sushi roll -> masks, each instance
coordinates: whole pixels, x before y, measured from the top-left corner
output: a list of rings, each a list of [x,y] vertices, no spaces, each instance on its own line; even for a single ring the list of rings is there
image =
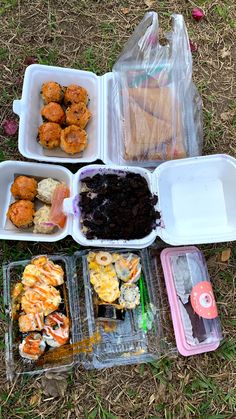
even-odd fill
[[[130,283],[126,283],[128,284],[123,284],[120,289],[120,293],[121,293],[119,300],[120,305],[126,309],[133,309],[140,304],[140,293],[139,289],[137,285]]]
[[[118,309],[115,305],[103,304],[99,304],[97,307],[97,320],[104,321],[123,321],[125,317],[125,313],[123,309]]]
[[[58,312],[54,312],[46,317],[43,335],[45,341],[49,346],[54,347],[58,347],[68,342],[69,338],[69,319],[63,314]]]
[[[24,358],[32,360],[37,360],[44,352],[46,347],[46,343],[44,342],[43,338],[40,333],[29,333],[23,340],[21,344],[20,342],[19,349],[20,355]]]
[[[39,283],[31,287],[27,287],[21,299],[21,307],[23,311],[27,314],[31,313],[35,314],[38,313],[42,313],[46,316],[56,310],[57,310],[61,302],[61,296],[59,290],[52,286],[48,285],[44,283]]]
[[[139,278],[141,274],[141,269],[140,258],[136,255],[132,253],[127,253],[129,254],[120,255],[120,256],[115,262],[115,268],[118,278],[122,280],[124,282],[136,282]]]
[[[20,331],[24,333],[32,331],[40,331],[43,329],[44,325],[44,318],[42,313],[38,313],[34,314],[32,313],[28,313],[30,314],[22,314],[20,315],[18,320],[19,322],[19,327]]]

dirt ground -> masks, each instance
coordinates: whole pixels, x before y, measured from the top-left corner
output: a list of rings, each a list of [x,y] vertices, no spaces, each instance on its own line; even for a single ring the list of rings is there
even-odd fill
[[[12,110],[12,101],[21,96],[24,71],[32,58],[40,63],[90,70],[100,75],[110,70],[122,47],[147,10],[158,11],[163,34],[170,24],[170,17],[173,12],[183,13],[191,41],[197,44],[198,50],[193,55],[194,80],[203,99],[204,127],[204,154],[227,153],[236,157],[236,115],[235,62],[236,58],[235,43],[235,0],[200,0],[196,3],[185,0],[154,1],[148,0],[108,0],[104,1],[80,0],[37,0],[33,1],[3,0],[0,4],[0,142],[0,161],[12,159],[24,160],[17,149],[17,136],[6,136],[1,125],[7,119],[17,119]],[[216,297],[224,335],[224,340],[216,352],[190,358],[166,355],[154,363],[87,371],[80,366],[62,380],[60,386],[67,385],[65,397],[51,397],[44,394],[41,376],[34,378],[26,377],[16,380],[11,384],[5,380],[4,335],[6,325],[2,293],[0,299],[1,360],[0,365],[0,418],[50,419],[71,418],[126,418],[142,419],[147,418],[196,418],[209,419],[234,418],[236,414],[236,345],[235,286],[236,246],[232,243],[202,246],[208,265]],[[69,237],[56,244],[25,243],[1,241],[0,250],[1,263],[11,260],[26,259],[36,254],[63,252],[71,254],[80,247]],[[191,11],[196,5],[203,8],[206,17],[200,22],[193,21]],[[221,262],[221,252],[226,249],[231,249],[230,259],[226,262]]]

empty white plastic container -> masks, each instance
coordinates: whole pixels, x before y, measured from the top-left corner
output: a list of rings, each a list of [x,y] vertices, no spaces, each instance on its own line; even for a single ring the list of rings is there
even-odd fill
[[[59,165],[51,165],[39,163],[32,163],[9,161],[0,163],[0,177],[2,192],[0,196],[0,239],[41,241],[52,242],[62,239],[67,235],[71,235],[75,241],[85,246],[128,248],[145,248],[152,244],[157,237],[172,245],[181,245],[223,242],[236,240],[236,217],[235,213],[236,203],[235,187],[236,181],[236,159],[227,155],[212,155],[165,162],[152,172],[144,168],[108,165],[89,165],[82,168],[74,175],[67,169]],[[105,173],[135,172],[146,178],[151,192],[158,195],[158,202],[156,206],[161,215],[160,224],[148,235],[142,239],[132,240],[90,240],[86,238],[82,230],[78,202],[82,179],[86,176],[92,176],[100,172]],[[65,227],[50,234],[35,234],[30,231],[17,229],[8,221],[6,216],[9,205],[14,200],[9,189],[17,174],[34,176],[40,178],[52,177],[57,180],[65,182],[71,191],[71,198],[64,199],[64,210],[68,215]]]

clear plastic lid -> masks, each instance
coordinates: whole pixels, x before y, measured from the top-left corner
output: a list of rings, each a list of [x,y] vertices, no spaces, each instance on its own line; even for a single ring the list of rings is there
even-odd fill
[[[67,370],[72,367],[74,360],[73,350],[70,350],[63,355],[58,354],[54,357],[49,356],[52,349],[56,350],[59,348],[51,348],[47,344],[45,352],[38,360],[32,360],[24,358],[20,355],[20,345],[29,333],[20,332],[18,318],[21,311],[19,300],[13,297],[16,284],[21,284],[22,274],[26,265],[30,264],[32,260],[22,260],[7,264],[3,267],[4,283],[4,298],[5,310],[8,321],[8,327],[5,337],[6,345],[5,356],[7,372],[7,378],[12,380],[15,375],[27,374],[32,375],[40,373],[49,370]],[[47,257],[62,268],[64,272],[64,282],[55,288],[60,294],[61,302],[57,310],[68,318],[70,323],[69,330],[69,343],[72,347],[75,342],[75,335],[77,338],[77,311],[75,311],[73,294],[74,284],[73,278],[71,278],[71,259],[63,255],[51,255]],[[41,336],[42,331],[37,334]]]
[[[90,273],[88,261],[88,251],[82,255],[83,271],[83,281],[81,276],[79,282],[79,303],[82,333],[90,338],[98,333],[100,336],[100,341],[94,345],[92,353],[85,356],[84,363],[86,368],[103,368],[112,366],[154,361],[169,350],[164,338],[162,318],[162,311],[160,295],[160,291],[158,288],[158,278],[151,269],[150,258],[147,250],[138,251],[137,249],[129,250],[124,249],[120,250],[104,249],[112,255],[121,255],[127,258],[127,255],[134,254],[140,258],[141,268],[141,276],[134,284],[138,286],[140,294],[140,304],[133,309],[125,310],[123,314],[123,318],[119,318],[119,312],[117,319],[112,318],[112,313],[107,311],[112,307],[107,304],[108,310],[101,305],[98,312],[97,298],[96,293],[90,279]],[[77,272],[81,262],[81,252],[75,253],[75,268]],[[95,249],[91,249],[93,253],[97,254],[101,250]],[[99,318],[100,313],[103,317]]]
[[[218,347],[219,342],[222,338],[221,327],[216,304],[205,260],[201,252],[196,247],[189,247],[187,248],[181,248],[165,249],[162,253],[161,257],[172,315],[178,349],[184,355],[202,352],[215,349],[216,344]]]
[[[140,251],[136,249],[125,249],[119,250],[105,249],[111,255],[115,254],[125,258],[131,255],[140,261],[138,273],[134,278],[134,288],[137,287],[140,300],[136,307],[118,311],[118,318],[111,318],[110,308],[115,314],[119,300],[111,306],[102,304],[97,313],[96,294],[91,281],[87,257],[90,251],[86,250],[77,252],[71,257],[60,255],[49,255],[48,259],[61,266],[64,272],[64,283],[57,287],[62,297],[58,310],[67,316],[70,320],[70,338],[68,344],[54,348],[46,347],[45,353],[35,361],[22,358],[18,347],[27,335],[22,333],[19,329],[18,316],[14,317],[15,301],[12,296],[16,284],[20,282],[25,266],[29,264],[31,260],[12,262],[4,266],[4,293],[5,309],[8,321],[8,328],[6,334],[6,350],[5,354],[8,379],[12,380],[15,375],[24,374],[38,374],[50,370],[67,370],[76,365],[82,365],[87,369],[99,368],[153,361],[170,352],[173,347],[166,335],[169,329],[165,324],[165,318],[168,307],[163,308],[162,291],[159,274],[152,264],[152,256],[147,249]],[[93,254],[99,253],[101,249],[92,249]],[[120,289],[125,282],[119,280]],[[20,307],[19,313],[23,314]],[[39,333],[43,334],[42,329]]]

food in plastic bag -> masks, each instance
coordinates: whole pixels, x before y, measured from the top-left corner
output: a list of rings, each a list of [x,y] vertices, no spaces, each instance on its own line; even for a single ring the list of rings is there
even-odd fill
[[[129,161],[136,161],[149,162],[187,157],[200,154],[202,134],[201,111],[201,100],[192,81],[192,59],[187,32],[182,15],[173,15],[173,31],[166,36],[170,44],[163,46],[158,43],[158,15],[153,12],[145,13],[144,18],[128,41],[113,68],[114,81],[113,97],[119,100],[114,100],[116,108],[113,118],[123,121],[122,132],[117,128],[113,133],[119,150],[120,162]],[[118,127],[114,120],[113,127]]]

